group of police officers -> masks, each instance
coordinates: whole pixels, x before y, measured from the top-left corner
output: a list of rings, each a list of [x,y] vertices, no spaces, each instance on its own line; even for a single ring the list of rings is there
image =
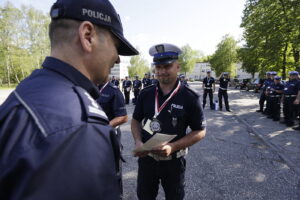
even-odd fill
[[[213,93],[215,89],[215,80],[208,74],[203,83],[204,92],[203,105],[200,99],[200,95],[189,87],[184,76],[178,77],[180,70],[178,58],[182,52],[177,46],[170,44],[158,44],[151,47],[148,53],[153,57],[153,61],[156,78],[150,79],[148,73],[141,82],[137,76],[132,83],[127,76],[122,85],[125,100],[119,88],[120,82],[114,77],[109,82],[108,75],[113,65],[120,62],[119,55],[129,56],[138,54],[137,50],[125,39],[120,19],[111,3],[107,0],[57,0],[50,10],[51,21],[49,33],[51,44],[51,56],[46,58],[41,68],[35,71],[21,83],[0,107],[0,199],[63,200],[67,199],[78,200],[86,199],[93,200],[103,199],[108,200],[122,199],[121,142],[120,126],[128,121],[125,103],[129,104],[130,92],[133,86],[135,106],[131,123],[131,128],[136,150],[141,149],[146,142],[156,134],[176,135],[173,140],[146,151],[133,151],[138,158],[137,197],[142,200],[155,200],[158,192],[159,184],[163,187],[167,200],[184,200],[186,157],[189,147],[203,139],[206,133],[206,124],[203,112],[208,94],[210,98],[210,105],[213,110]],[[277,76],[273,84],[264,84],[265,98],[267,102],[267,113],[273,113],[273,109],[278,109],[278,95],[284,94],[284,105],[285,121],[288,125],[292,123],[292,106],[299,104],[300,96],[296,97],[299,88],[294,71],[284,90]],[[229,80],[229,73],[223,73],[219,79],[220,85],[218,96],[220,110],[224,98],[226,111],[230,111],[227,92]],[[186,133],[189,126],[191,131]],[[279,117],[277,112],[274,118]]]
[[[299,110],[300,112],[299,106],[300,96],[298,95],[300,90],[300,86],[299,73],[296,71],[289,71],[289,80],[284,83],[279,75],[278,77],[276,72],[266,72],[266,78],[263,83],[263,85],[261,89],[261,93],[259,102],[260,108],[256,111],[267,115],[267,117],[272,119],[275,121],[280,121],[281,111],[281,103],[283,106],[283,121],[280,122],[290,127],[295,125],[295,121],[299,115]],[[292,128],[296,130],[300,130],[300,125]],[[264,107],[266,101],[266,105],[264,109]]]

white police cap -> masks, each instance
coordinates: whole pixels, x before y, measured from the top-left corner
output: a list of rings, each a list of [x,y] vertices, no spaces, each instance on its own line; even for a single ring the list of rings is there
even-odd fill
[[[153,55],[153,64],[155,65],[164,64],[168,64],[178,60],[178,57],[182,52],[180,48],[172,44],[164,43],[160,44],[158,44],[153,46],[149,49],[149,53],[152,57]]]

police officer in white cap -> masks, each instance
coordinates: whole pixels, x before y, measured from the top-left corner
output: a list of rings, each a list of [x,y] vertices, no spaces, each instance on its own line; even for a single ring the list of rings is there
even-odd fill
[[[139,199],[156,199],[160,181],[164,189],[167,200],[175,200],[184,198],[184,189],[185,159],[184,157],[187,153],[187,148],[199,141],[205,136],[205,121],[199,95],[188,87],[184,85],[178,80],[177,75],[180,70],[178,59],[181,50],[174,45],[168,44],[159,44],[150,48],[149,54],[155,58],[153,58],[155,69],[155,73],[159,84],[150,86],[142,90],[136,104],[131,125],[132,132],[135,142],[135,156],[139,156],[138,165],[139,165],[138,174],[137,194]],[[158,133],[172,135],[175,137],[172,141],[161,146],[155,147],[146,151],[139,151],[145,142]],[[188,126],[191,128],[191,132],[185,134]]]

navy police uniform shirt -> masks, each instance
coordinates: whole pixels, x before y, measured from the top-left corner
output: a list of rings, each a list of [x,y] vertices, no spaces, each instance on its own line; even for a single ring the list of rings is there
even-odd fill
[[[119,81],[115,79],[116,80],[112,80],[111,83],[116,86],[119,87]]]
[[[148,78],[143,78],[143,81],[142,79],[143,86],[144,88],[150,86],[151,84],[151,80]]]
[[[124,80],[123,83],[123,87],[124,89],[130,87],[131,87],[132,83],[130,80]]]
[[[297,95],[300,88],[300,85],[298,80],[290,80],[286,82],[284,86],[284,94],[287,95]]]
[[[155,85],[158,84],[158,80],[156,79],[151,79],[151,85]]]
[[[193,131],[197,130],[201,130],[205,129],[205,121],[203,112],[200,100],[200,96],[194,91],[187,86],[181,85],[179,91],[171,99],[167,104],[165,108],[160,113],[157,118],[160,121],[162,130],[159,132],[165,134],[178,135],[173,141],[175,141],[185,136],[188,125]],[[142,90],[140,95],[139,95],[133,115],[134,119],[145,124],[148,119],[152,121],[155,111],[155,96],[157,86],[158,88],[158,99],[159,107],[167,99],[177,86],[178,80],[176,85],[172,91],[167,95],[164,96],[160,88],[159,84],[151,86]],[[145,142],[153,136],[143,129],[142,132],[142,141]]]
[[[34,71],[30,76],[20,83],[16,89],[0,107],[0,199],[20,199],[41,200],[54,199],[58,200],[69,199],[75,200],[88,199],[118,199],[120,195],[120,189],[118,181],[118,164],[120,151],[116,136],[112,128],[108,126],[108,119],[95,100],[99,95],[97,87],[78,71],[70,65],[52,57],[47,57],[43,64],[43,68]]]
[[[133,83],[133,87],[134,89],[138,89],[142,87],[142,82],[139,80],[134,80]]]
[[[281,95],[281,93],[277,93],[276,91],[273,91],[276,90],[283,91],[284,90],[284,86],[281,82],[277,84],[276,85],[274,81],[272,85],[271,84],[271,89],[273,89],[275,90],[271,90],[270,89],[270,93],[271,97],[273,95]]]
[[[222,77],[222,79],[221,77],[219,81],[220,83],[220,88],[222,89],[226,89],[226,91],[228,87],[228,83],[231,81],[229,80],[231,79],[227,78]]]
[[[264,82],[263,86],[262,87],[263,91],[266,91],[268,87],[269,87],[274,83],[274,79],[273,81],[270,77],[268,80],[267,78]]]
[[[109,121],[117,117],[124,116],[128,115],[127,114],[124,97],[119,88],[111,83],[108,83],[102,91],[101,88],[105,86],[103,84],[100,88],[100,96],[97,100],[97,101],[100,105],[108,117]]]
[[[215,79],[212,77],[205,77],[203,80],[204,88],[207,89],[212,89],[213,87],[214,82],[215,84]]]

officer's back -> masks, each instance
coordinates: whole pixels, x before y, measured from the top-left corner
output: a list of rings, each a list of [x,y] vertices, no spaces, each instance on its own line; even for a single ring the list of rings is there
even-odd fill
[[[52,6],[50,14],[52,19],[50,26],[51,57],[47,57],[43,64],[43,68],[35,71],[17,87],[0,108],[0,199],[61,200],[70,199],[74,200],[85,199],[120,199],[119,166],[120,148],[116,137],[111,127],[109,127],[107,117],[95,100],[99,97],[99,92],[94,84],[102,82],[107,79],[109,70],[114,63],[119,63],[119,55],[134,55],[138,53],[125,39],[119,18],[112,5],[107,0],[88,0],[83,2],[79,0],[60,0]],[[101,12],[105,10],[106,15],[95,17],[94,13]]]

